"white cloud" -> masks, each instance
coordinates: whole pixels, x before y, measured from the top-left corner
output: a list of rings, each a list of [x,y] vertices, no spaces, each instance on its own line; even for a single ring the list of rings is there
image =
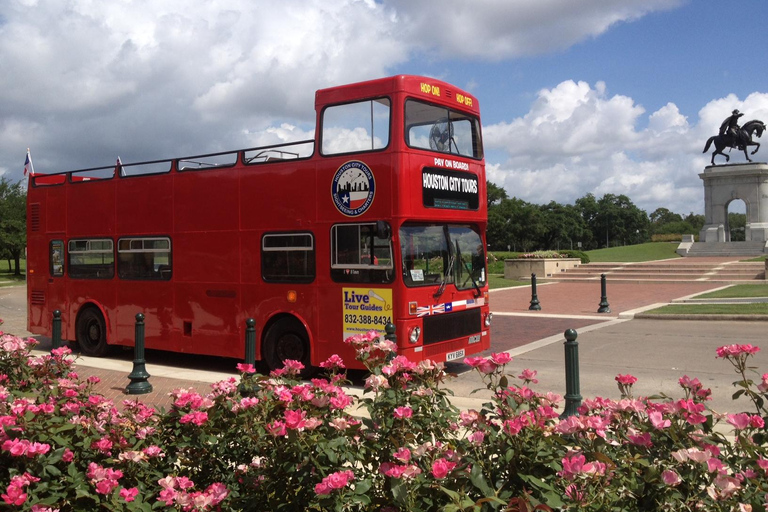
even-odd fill
[[[401,64],[417,68],[419,61],[483,60],[492,62],[562,50],[655,11],[675,8],[684,0],[447,0],[440,2],[405,0],[259,0],[67,0],[4,0],[0,5],[0,169],[20,178],[25,149],[31,146],[38,172],[111,164],[118,154],[127,162],[310,139],[314,128],[313,96],[315,89],[397,73]],[[743,100],[730,95],[702,107],[696,123],[684,118],[673,103],[649,114],[630,97],[608,92],[608,84],[567,80],[552,88],[541,90],[525,116],[485,127],[484,136],[488,152],[504,156],[487,160],[490,180],[505,185],[510,193],[531,202],[570,202],[588,192],[625,193],[646,209],[666,200],[673,210],[701,210],[702,196],[697,174],[710,158],[700,153],[707,138],[715,132],[724,114],[737,107],[752,117],[768,118],[768,96],[756,93]],[[482,78],[467,76],[470,89]]]
[[[684,0],[536,0],[443,0],[439,2],[404,0],[390,0],[385,3],[396,8],[404,22],[402,29],[409,39],[417,41],[425,55],[442,58],[473,57],[496,60],[547,53],[567,48],[578,42],[599,36],[615,24],[639,18],[651,12],[678,7]]]
[[[742,119],[768,119],[768,93],[752,93],[743,102],[733,95],[711,101],[699,113],[698,122],[692,126],[671,102],[648,116],[647,128],[637,129],[645,112],[628,97],[617,95],[610,97],[605,94],[605,84],[599,83],[592,87],[585,83],[566,81],[550,90],[542,90],[526,115],[508,122],[485,126],[484,131],[486,148],[507,154],[504,162],[488,165],[488,179],[505,188],[509,194],[533,203],[543,204],[553,200],[564,203],[571,203],[590,192],[599,197],[607,193],[626,195],[642,208],[650,212],[662,206],[683,214],[703,211],[703,185],[698,175],[709,162],[710,156],[701,154],[706,138],[716,134],[721,122],[735,107],[748,114]],[[733,162],[745,161],[739,153],[732,153]]]

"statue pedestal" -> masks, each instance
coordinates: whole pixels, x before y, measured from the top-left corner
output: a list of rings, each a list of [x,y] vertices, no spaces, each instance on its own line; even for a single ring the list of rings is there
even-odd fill
[[[727,214],[729,204],[736,199],[743,200],[746,205],[746,218],[745,241],[768,242],[768,163],[747,163],[709,166],[699,176],[703,181],[705,192],[705,224],[699,235],[700,242],[710,243],[731,242]]]
[[[707,243],[720,242],[726,242],[724,224],[709,224],[704,226],[700,232],[699,237],[699,241]]]

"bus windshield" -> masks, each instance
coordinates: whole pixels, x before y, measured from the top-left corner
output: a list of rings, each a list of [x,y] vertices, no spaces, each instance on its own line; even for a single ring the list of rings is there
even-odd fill
[[[477,118],[445,107],[410,99],[405,103],[405,132],[406,142],[410,147],[430,150],[442,153],[453,154],[478,159],[482,158],[483,154],[480,132],[480,124]]]
[[[477,227],[466,225],[430,224],[404,224],[400,229],[400,240],[403,265],[403,278],[406,285],[410,287],[452,283],[460,290],[483,287],[486,283],[485,252],[481,236]]]

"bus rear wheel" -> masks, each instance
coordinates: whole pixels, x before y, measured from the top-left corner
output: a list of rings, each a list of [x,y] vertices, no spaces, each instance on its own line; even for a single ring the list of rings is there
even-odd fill
[[[106,338],[106,328],[104,319],[100,311],[93,307],[88,307],[81,312],[77,319],[76,326],[76,340],[82,353],[87,356],[100,357],[106,355],[109,348]]]
[[[268,330],[264,339],[263,352],[263,358],[270,371],[283,368],[285,359],[295,360],[302,363],[304,368],[299,375],[303,378],[309,377],[312,373],[309,343],[306,332],[302,324],[294,318],[284,318],[274,323]]]

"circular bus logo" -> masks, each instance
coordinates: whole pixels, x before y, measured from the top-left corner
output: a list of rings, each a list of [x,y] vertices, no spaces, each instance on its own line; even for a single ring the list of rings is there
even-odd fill
[[[337,209],[344,215],[354,217],[361,215],[369,208],[373,201],[375,193],[375,181],[371,169],[364,163],[360,161],[350,161],[343,164],[336,172],[332,184],[332,198]]]

